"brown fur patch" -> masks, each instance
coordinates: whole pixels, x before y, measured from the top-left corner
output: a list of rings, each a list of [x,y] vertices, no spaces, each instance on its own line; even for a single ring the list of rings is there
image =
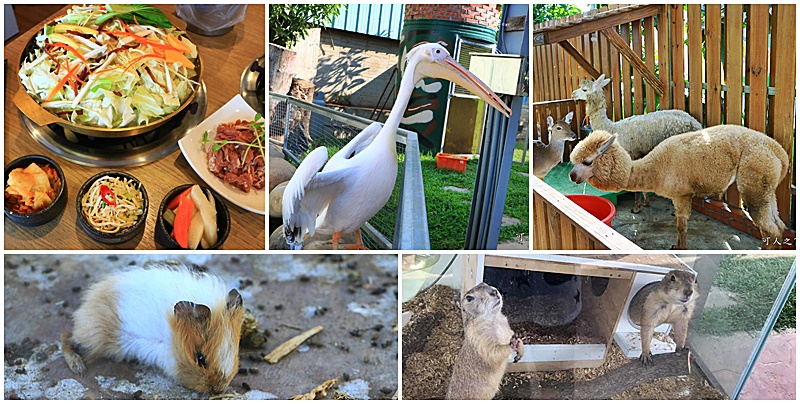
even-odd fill
[[[87,360],[91,360],[101,357],[109,357],[116,360],[122,360],[122,354],[118,343],[121,324],[117,311],[119,296],[115,289],[115,279],[111,277],[93,285],[83,297],[81,306],[73,313],[74,326],[73,331],[73,339],[83,350]]]
[[[238,349],[244,311],[243,305],[236,305],[230,310],[226,308],[226,302],[220,301],[215,304],[211,311],[210,317],[207,322],[200,321],[184,316],[170,315],[169,322],[174,333],[178,336],[173,347],[177,359],[178,371],[177,378],[182,385],[200,391],[216,394],[224,391],[237,373],[239,365]],[[222,368],[224,363],[229,363],[232,356],[233,364],[226,374]],[[197,357],[198,353],[204,356],[206,367],[199,365]]]

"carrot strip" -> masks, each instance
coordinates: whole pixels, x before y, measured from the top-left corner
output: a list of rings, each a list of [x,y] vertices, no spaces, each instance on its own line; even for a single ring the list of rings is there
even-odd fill
[[[67,72],[67,73],[51,91],[45,99],[44,102],[50,102],[54,96],[59,92],[61,88],[63,88],[65,84],[70,77],[70,74],[74,76],[74,72],[82,65],[76,63],[76,66],[71,70]]]

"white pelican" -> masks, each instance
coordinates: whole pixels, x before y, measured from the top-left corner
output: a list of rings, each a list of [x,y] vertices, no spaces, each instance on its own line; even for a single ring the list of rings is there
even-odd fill
[[[325,146],[315,149],[303,160],[284,191],[282,210],[284,235],[291,249],[302,249],[306,233],[311,237],[316,232],[332,235],[333,249],[338,251],[338,243],[342,234],[355,232],[356,244],[344,246],[349,249],[364,249],[360,228],[384,206],[393,191],[397,174],[396,131],[404,114],[415,85],[424,78],[442,78],[458,84],[474,93],[508,117],[511,111],[489,87],[453,59],[445,47],[437,43],[420,43],[409,51],[406,57],[406,67],[398,91],[396,100],[384,125],[372,123],[329,159]]]

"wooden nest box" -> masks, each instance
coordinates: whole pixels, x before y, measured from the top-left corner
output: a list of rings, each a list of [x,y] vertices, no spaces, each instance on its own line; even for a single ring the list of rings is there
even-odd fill
[[[508,318],[512,329],[525,343],[525,356],[517,363],[509,363],[507,372],[549,371],[599,367],[604,363],[614,338],[628,357],[636,357],[641,346],[637,330],[627,319],[627,306],[633,294],[646,283],[659,280],[672,269],[686,267],[675,256],[671,268],[634,262],[637,258],[621,260],[624,256],[488,255],[466,255],[463,262],[461,294],[483,281],[499,289],[504,298],[503,312]],[[668,332],[667,326],[661,326],[656,331]]]

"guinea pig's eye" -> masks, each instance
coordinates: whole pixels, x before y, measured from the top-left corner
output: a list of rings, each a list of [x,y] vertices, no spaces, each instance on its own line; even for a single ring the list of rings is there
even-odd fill
[[[593,162],[594,161],[590,161],[586,160],[588,161],[583,161],[582,164],[586,166],[591,166]]]
[[[474,296],[468,295],[466,297],[467,302],[472,302],[474,300]]]
[[[198,365],[204,368],[207,368],[207,365],[205,357],[202,353],[198,352],[196,354],[196,360]]]
[[[675,282],[676,281],[676,277],[673,275],[671,275],[670,280],[671,282]]]
[[[436,50],[436,54],[440,54],[441,52],[441,50],[437,49]]]

